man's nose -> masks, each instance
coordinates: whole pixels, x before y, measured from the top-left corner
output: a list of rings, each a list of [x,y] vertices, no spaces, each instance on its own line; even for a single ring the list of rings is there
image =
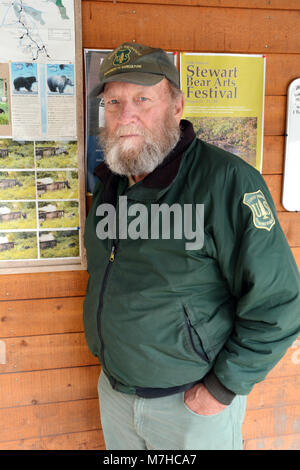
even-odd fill
[[[123,124],[127,124],[132,123],[137,121],[138,115],[136,107],[133,102],[128,101],[124,101],[126,102],[123,102],[120,108],[119,119],[120,123]]]

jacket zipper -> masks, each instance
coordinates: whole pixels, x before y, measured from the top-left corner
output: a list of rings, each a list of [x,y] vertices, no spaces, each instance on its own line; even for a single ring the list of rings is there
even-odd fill
[[[101,345],[100,354],[100,359],[104,368],[107,369],[106,367],[104,355],[104,344],[103,337],[101,331],[101,316],[103,308],[103,298],[106,287],[109,274],[116,255],[118,245],[120,240],[118,239],[112,241],[112,245],[108,263],[106,267],[104,275],[100,292],[100,297],[97,318],[97,323],[98,333]],[[114,382],[116,382],[114,378]],[[115,386],[112,387],[115,388]]]
[[[116,255],[117,247],[119,240],[115,243],[113,242],[111,250],[109,257],[109,261],[106,267],[104,275],[100,292],[100,297],[97,317],[97,321],[98,333],[101,345],[100,355],[100,359],[102,363],[104,368],[106,368],[104,356],[104,344],[102,335],[101,330],[101,317],[103,306],[103,298],[107,283],[108,276],[111,269]]]
[[[192,325],[189,317],[185,307],[183,309],[185,317],[185,321],[186,325],[189,335],[191,344],[193,349],[198,356],[203,360],[209,363],[209,358],[203,347],[201,339],[197,332],[196,333],[195,329]],[[202,346],[203,354],[198,350],[196,346],[193,338],[192,331],[195,331],[196,334]]]

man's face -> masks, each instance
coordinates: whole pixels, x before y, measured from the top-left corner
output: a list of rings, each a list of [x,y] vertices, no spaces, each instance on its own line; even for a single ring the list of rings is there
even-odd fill
[[[179,138],[179,124],[183,109],[182,99],[172,100],[169,91],[167,80],[163,80],[154,86],[144,86],[121,82],[112,82],[105,85],[104,96],[106,124],[105,128],[101,135],[104,144],[105,156],[107,162],[111,169],[117,173],[129,175],[138,175],[150,173],[163,159],[176,144]]]

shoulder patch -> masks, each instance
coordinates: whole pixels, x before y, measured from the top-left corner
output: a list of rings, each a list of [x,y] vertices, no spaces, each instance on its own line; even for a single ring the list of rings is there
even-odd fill
[[[253,218],[253,223],[256,228],[263,229],[270,231],[275,224],[275,219],[270,207],[264,195],[261,190],[251,193],[245,193],[243,199],[243,203],[251,209]]]

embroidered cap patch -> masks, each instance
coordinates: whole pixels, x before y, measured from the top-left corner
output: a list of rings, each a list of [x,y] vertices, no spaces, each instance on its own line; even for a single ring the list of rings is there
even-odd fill
[[[127,48],[122,48],[124,49],[120,49],[115,53],[113,65],[122,65],[128,62],[130,57],[131,49]]]
[[[269,231],[271,230],[275,223],[275,219],[272,212],[270,207],[264,195],[261,190],[251,193],[245,193],[243,199],[243,203],[251,209],[253,218],[253,223],[255,227],[261,229],[265,229]]]

